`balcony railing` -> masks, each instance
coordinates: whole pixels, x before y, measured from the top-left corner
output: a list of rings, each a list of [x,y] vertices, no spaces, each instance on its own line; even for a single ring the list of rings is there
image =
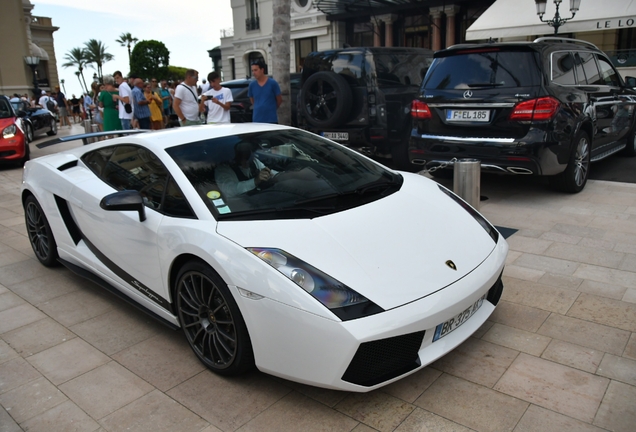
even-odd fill
[[[605,51],[615,67],[632,67],[636,66],[636,49],[625,49],[623,50],[609,51]]]
[[[259,17],[257,16],[258,17],[248,18],[246,20],[246,31],[257,30],[260,28],[259,21]]]
[[[234,36],[234,32],[233,28],[228,28],[224,29],[221,29],[220,32],[221,36],[219,37],[224,38],[232,37]]]

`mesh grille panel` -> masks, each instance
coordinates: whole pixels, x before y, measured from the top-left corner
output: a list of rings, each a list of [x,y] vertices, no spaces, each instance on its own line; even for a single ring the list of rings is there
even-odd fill
[[[380,340],[362,343],[359,347],[350,364],[342,378],[345,381],[364,386],[372,386],[403,374],[420,366],[418,351],[422,343],[425,331],[413,333]]]

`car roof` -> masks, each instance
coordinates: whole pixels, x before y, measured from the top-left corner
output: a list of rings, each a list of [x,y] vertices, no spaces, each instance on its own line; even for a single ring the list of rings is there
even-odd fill
[[[531,41],[494,42],[472,43],[464,43],[451,46],[435,53],[446,54],[459,50],[468,49],[491,48],[504,47],[507,49],[514,49],[515,47],[536,49],[541,50],[548,48],[572,50],[570,49],[587,50],[598,52],[602,52],[597,46],[589,42],[576,39],[553,37],[542,37]]]

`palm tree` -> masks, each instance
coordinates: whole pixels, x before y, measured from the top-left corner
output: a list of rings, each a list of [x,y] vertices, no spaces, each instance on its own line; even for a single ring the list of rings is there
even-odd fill
[[[106,52],[107,47],[101,43],[102,42],[95,39],[91,39],[87,42],[85,42],[85,48],[87,59],[87,64],[93,65],[96,65],[97,73],[100,80],[103,76],[102,72],[102,68],[103,64],[114,59],[114,56],[111,54]]]
[[[131,53],[131,44],[135,44],[138,40],[138,39],[132,36],[131,33],[122,33],[119,38],[115,41],[122,46],[123,46],[127,47],[129,58],[129,65],[130,67]]]
[[[64,68],[71,67],[77,67],[79,72],[75,72],[79,79],[81,74],[80,86],[82,86],[82,80],[83,82],[85,91],[88,92],[87,86],[84,78],[83,71],[87,63],[87,56],[86,51],[82,48],[74,48],[67,52],[64,58],[67,62],[62,65]]]

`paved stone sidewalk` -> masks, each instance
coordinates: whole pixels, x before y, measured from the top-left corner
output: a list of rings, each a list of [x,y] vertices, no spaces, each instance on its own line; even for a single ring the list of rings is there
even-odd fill
[[[550,192],[537,179],[484,177],[481,210],[494,224],[519,230],[509,238],[510,252],[504,275],[505,288],[502,301],[489,321],[475,335],[450,354],[416,374],[369,394],[354,394],[304,386],[255,372],[244,377],[225,379],[208,372],[192,354],[181,333],[167,329],[96,286],[62,268],[48,269],[37,263],[26,238],[19,192],[22,170],[0,166],[0,431],[153,431],[427,431],[633,431],[636,420],[636,185],[591,180],[581,194],[567,195]],[[31,152],[36,156],[78,144],[65,144]]]

